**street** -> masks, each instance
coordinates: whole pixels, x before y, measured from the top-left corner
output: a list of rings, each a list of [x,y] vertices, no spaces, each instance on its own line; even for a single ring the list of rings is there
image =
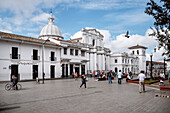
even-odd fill
[[[79,87],[81,83],[81,79],[76,80],[72,79],[47,80],[45,80],[45,84],[38,84],[34,81],[25,82],[21,82],[23,89],[17,91],[13,90],[7,91],[5,89],[5,83],[0,83],[0,112],[5,113],[145,113],[143,112],[150,113],[170,113],[170,98],[156,97],[155,94],[170,95],[170,91],[160,91],[154,88],[154,89],[146,86],[146,92],[140,94],[138,91],[138,85],[131,83],[126,83],[125,79],[123,80],[121,85],[117,85],[117,79],[113,80],[113,84],[110,84],[106,81],[96,81],[91,77],[87,83],[88,90],[84,88],[84,85],[81,90]]]

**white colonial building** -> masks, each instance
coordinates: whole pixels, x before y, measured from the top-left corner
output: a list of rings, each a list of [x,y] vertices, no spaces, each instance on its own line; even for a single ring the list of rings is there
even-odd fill
[[[136,74],[137,74],[142,70],[146,70],[146,57],[145,52],[147,48],[143,46],[138,45],[130,47],[129,46],[130,51],[129,55],[128,53],[112,53],[111,58],[111,65],[110,63],[111,68],[113,71],[118,72],[120,70],[125,73],[133,72],[131,73]]]
[[[0,81],[9,81],[13,74],[17,76],[19,80],[30,80],[38,78],[36,77],[42,78],[43,72],[45,73],[45,79],[57,78],[64,77],[68,77],[76,72],[80,75],[84,73],[85,74],[90,74],[94,71],[107,71],[112,70],[118,72],[119,69],[126,73],[131,72],[136,74],[141,70],[145,70],[146,62],[145,50],[148,48],[139,45],[128,48],[130,49],[130,54],[124,53],[111,53],[110,49],[104,47],[103,39],[104,37],[100,32],[95,29],[83,29],[80,31],[81,35],[72,37],[70,40],[65,40],[59,28],[55,25],[53,21],[52,13],[49,19],[49,23],[43,27],[41,31],[38,39],[19,35],[12,34],[8,33],[0,32]]]
[[[11,79],[11,75],[17,75],[20,80],[27,80],[34,79],[38,77],[42,78],[42,45],[44,41],[44,40],[29,37],[12,34],[1,32],[0,33],[0,53],[1,51],[0,58],[0,81],[6,81]],[[60,52],[61,46],[55,43],[51,42],[46,42],[44,52],[45,66],[46,78],[53,78],[60,77],[61,73],[61,72],[57,70],[61,68],[60,63]]]

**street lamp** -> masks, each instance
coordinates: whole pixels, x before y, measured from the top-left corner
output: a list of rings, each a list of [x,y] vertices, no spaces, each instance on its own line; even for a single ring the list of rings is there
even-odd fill
[[[153,54],[151,53],[150,57],[151,59],[150,63],[151,65],[151,69],[150,67],[151,71],[150,75],[151,79],[153,79],[152,72],[152,58]]]
[[[166,69],[165,64],[166,58],[164,56],[164,76],[166,73]]]
[[[42,70],[43,82],[42,82],[44,85],[44,75],[45,77],[44,68],[44,46],[46,42],[51,41],[49,39],[45,40],[42,44]]]

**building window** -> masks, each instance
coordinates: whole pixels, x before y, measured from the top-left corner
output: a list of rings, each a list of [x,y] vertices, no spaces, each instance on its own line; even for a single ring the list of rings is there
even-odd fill
[[[95,43],[95,39],[93,39],[92,44],[94,47]]]
[[[38,55],[38,50],[33,49],[33,60],[39,60]]]
[[[124,63],[124,57],[122,60],[122,63]]]
[[[81,51],[81,56],[85,56],[85,51]]]
[[[78,50],[75,50],[75,56],[78,56]]]
[[[132,51],[132,54],[134,54],[134,51]]]
[[[55,61],[55,52],[51,52],[51,61]]]
[[[117,59],[115,59],[115,63],[117,63]]]
[[[64,48],[64,55],[67,55],[67,48]]]
[[[70,55],[74,55],[74,50],[72,49],[70,49]]]
[[[145,55],[145,51],[143,51],[143,55]]]
[[[137,50],[137,54],[139,55],[139,50]]]
[[[131,60],[132,65],[133,64],[133,60]]]
[[[12,47],[12,59],[18,59],[18,48],[16,47]]]
[[[118,72],[118,68],[116,66],[115,68],[115,72],[117,73]]]

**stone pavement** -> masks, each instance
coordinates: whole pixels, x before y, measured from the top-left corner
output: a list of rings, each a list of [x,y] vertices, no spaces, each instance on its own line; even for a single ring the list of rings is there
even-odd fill
[[[20,82],[24,88],[22,90],[14,91],[15,90],[10,91],[6,91],[4,87],[6,83],[0,83],[0,113],[145,113],[143,112],[150,113],[170,113],[170,98],[156,97],[155,95],[159,94],[166,95],[170,95],[170,91],[161,91],[151,87],[146,86],[146,91],[148,92],[142,93],[138,93],[138,84],[127,83],[124,79],[121,85],[117,85],[117,79],[113,80],[113,84],[108,84],[107,81],[95,81],[94,79],[90,78],[87,84],[88,89],[79,89],[81,82],[81,78],[76,81],[73,79],[47,80],[46,79],[45,84],[37,84],[33,81],[29,82]]]

